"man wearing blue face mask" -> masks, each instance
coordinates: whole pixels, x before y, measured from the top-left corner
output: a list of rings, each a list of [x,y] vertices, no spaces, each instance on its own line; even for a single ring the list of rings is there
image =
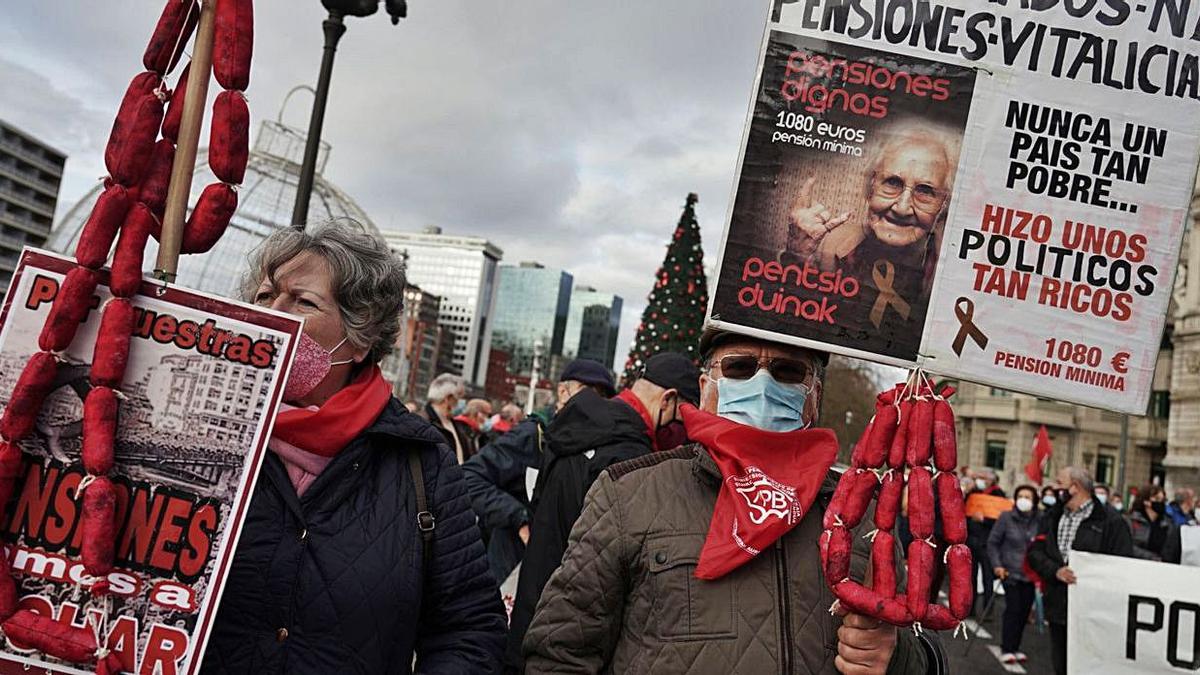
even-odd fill
[[[834,598],[822,574],[817,547],[824,512],[839,476],[830,469],[838,446],[832,431],[810,428],[818,416],[827,354],[729,333],[706,331],[701,341],[700,405],[678,407],[691,445],[645,456],[607,468],[591,488],[560,566],[547,585],[523,644],[527,675],[570,673],[652,673],[659,675],[706,673],[936,674],[948,672],[938,638],[930,633],[919,636],[862,616],[829,614]],[[850,578],[865,575],[870,543],[856,535]]]

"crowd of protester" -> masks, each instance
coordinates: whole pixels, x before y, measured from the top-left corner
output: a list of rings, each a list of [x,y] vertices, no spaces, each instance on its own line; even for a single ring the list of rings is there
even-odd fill
[[[587,490],[606,468],[622,460],[677,447],[678,401],[699,404],[698,375],[681,356],[665,355],[647,365],[647,376],[618,398],[608,369],[588,361],[568,363],[555,389],[554,408],[525,418],[519,407],[507,402],[488,419],[492,406],[481,399],[465,399],[465,382],[455,375],[442,375],[433,382],[424,411],[447,439],[468,448],[463,466],[494,579],[516,581],[517,595],[512,599],[505,672],[526,672],[522,645],[547,582],[560,566],[573,524],[580,516]],[[995,515],[968,509],[968,545],[975,561],[976,615],[990,611],[1000,588],[1004,599],[1000,627],[1000,659],[1005,665],[1025,663],[1029,657],[1020,649],[1024,633],[1039,605],[1050,631],[1053,667],[1057,674],[1066,673],[1066,587],[1076,580],[1069,564],[1071,550],[1091,551],[1178,564],[1183,562],[1181,528],[1197,526],[1194,489],[1176,488],[1171,496],[1158,484],[1130,488],[1125,496],[1104,484],[1095,484],[1086,470],[1068,466],[1044,485],[1020,484],[1013,487],[1007,509]],[[1009,499],[994,469],[963,467],[959,473],[964,502],[976,495]],[[946,575],[938,568],[930,599],[936,602]],[[552,487],[535,525],[535,495],[546,496],[548,483]],[[615,416],[608,407],[614,400],[627,403]],[[552,480],[551,475],[570,472],[570,480]],[[601,453],[598,459],[581,457],[585,450]],[[906,515],[902,511],[900,533],[904,536]],[[556,414],[575,401],[567,415]],[[564,470],[572,460],[580,466]]]
[[[996,518],[970,506],[974,495],[1005,498],[994,470],[963,467],[959,471],[968,518],[968,543],[974,558],[976,573],[976,615],[990,613],[996,589],[1003,588],[1004,608],[1001,620],[1001,660],[1005,665],[1024,663],[1029,657],[1020,649],[1023,635],[1039,598],[1050,630],[1053,666],[1056,674],[1066,673],[1066,588],[1077,580],[1070,566],[1070,551],[1087,551],[1178,564],[1200,564],[1185,554],[1184,528],[1197,527],[1195,490],[1177,487],[1168,503],[1166,489],[1156,484],[1128,488],[1129,510],[1125,510],[1126,499],[1108,485],[1095,483],[1087,471],[1077,467],[1064,467],[1044,487],[1021,483],[1013,489],[1011,501]]]
[[[304,330],[234,555],[202,668],[203,672],[635,673],[802,672],[855,675],[937,675],[949,671],[937,632],[906,630],[838,608],[819,570],[818,547],[823,515],[841,473],[833,466],[838,441],[830,430],[811,428],[819,414],[829,354],[710,328],[698,339],[700,361],[667,352],[651,357],[634,382],[618,392],[608,367],[585,359],[566,364],[556,384],[552,408],[527,417],[514,403],[469,398],[467,383],[454,373],[437,376],[421,402],[397,402],[378,365],[396,343],[405,283],[402,266],[380,238],[349,222],[337,221],[307,230],[283,230],[272,235],[250,260],[245,297],[259,305],[304,317]],[[1127,514],[1121,497],[1077,467],[1063,467],[1045,487],[1017,485],[1010,503],[993,470],[960,471],[979,583],[976,612],[993,604],[993,578],[1006,596],[1002,641],[1005,660],[1022,661],[1021,636],[1039,592],[1051,630],[1055,672],[1065,673],[1066,588],[1077,581],[1070,560],[1076,550],[1195,565],[1195,493],[1152,486],[1129,491]],[[732,528],[716,527],[724,489],[747,477],[747,468],[787,481],[795,521],[777,530],[734,519]],[[867,518],[854,530],[851,577],[864,579],[869,551]],[[511,585],[509,612],[498,590]]]
[[[487,417],[494,406],[480,399],[465,399],[465,382],[455,375],[441,375],[433,382],[424,408],[410,402],[410,410],[422,410],[447,439],[467,448],[463,467],[486,547],[493,577],[519,589],[509,601],[511,614],[505,668],[508,673],[526,672],[522,645],[547,582],[560,565],[589,487],[605,469],[620,461],[679,446],[678,401],[699,404],[698,373],[684,358],[671,354],[652,359],[641,381],[618,397],[610,373],[599,364],[582,360],[568,364],[555,388],[554,408],[526,417],[517,405],[495,402],[501,412]],[[1127,498],[1104,484],[1096,484],[1085,470],[1069,466],[1044,485],[1020,484],[1013,488],[1007,509],[994,515],[968,509],[968,545],[974,556],[977,616],[991,610],[997,590],[1003,588],[1000,644],[1002,664],[1021,664],[1028,660],[1020,644],[1039,604],[1050,630],[1054,672],[1066,673],[1066,587],[1076,580],[1069,564],[1071,550],[1099,552],[1178,564],[1182,561],[1181,528],[1196,526],[1195,490],[1177,488],[1170,499],[1161,485],[1129,488]],[[959,473],[964,502],[977,495],[1008,500],[994,469],[962,467]],[[944,569],[937,569],[930,600],[943,591]],[[541,520],[535,523],[536,496],[541,496]],[[600,456],[584,458],[581,453],[590,450]],[[613,400],[626,403],[612,412]],[[557,414],[574,401],[566,416]]]

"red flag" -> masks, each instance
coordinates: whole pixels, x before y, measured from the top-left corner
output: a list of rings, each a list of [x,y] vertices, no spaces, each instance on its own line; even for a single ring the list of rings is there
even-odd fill
[[[797,525],[813,503],[817,492],[836,456],[838,445],[836,437],[830,429],[814,429],[780,433],[762,430],[730,421],[685,404],[680,406],[688,437],[704,445],[721,472],[723,480],[695,575],[702,579],[716,579],[749,561]]]
[[[1043,424],[1039,430],[1034,442],[1031,460],[1025,467],[1025,475],[1036,485],[1040,485],[1043,481],[1045,468],[1052,453],[1052,448],[1046,428]]]

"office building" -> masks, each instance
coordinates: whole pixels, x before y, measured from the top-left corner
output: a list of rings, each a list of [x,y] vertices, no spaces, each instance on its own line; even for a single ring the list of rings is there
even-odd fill
[[[43,247],[50,232],[62,178],[66,155],[8,124],[0,121],[0,283],[7,285],[24,245]]]
[[[460,374],[472,384],[482,388],[486,384],[489,353],[493,328],[492,322],[498,266],[503,252],[485,238],[445,235],[439,227],[429,227],[418,233],[387,231],[383,233],[393,250],[407,257],[408,282],[418,285],[424,290],[440,296],[439,323],[450,335],[451,345],[447,362],[450,371]]]
[[[495,328],[492,341],[493,347],[502,349],[510,354],[509,371],[526,375],[532,370],[535,345],[539,345],[543,373],[549,356],[562,353],[564,332],[566,325],[573,281],[572,275],[560,269],[547,268],[537,262],[523,262],[518,265],[506,265],[500,267],[495,317]]]
[[[238,207],[225,233],[208,253],[200,255],[185,255],[180,258],[177,283],[182,286],[234,298],[239,297],[239,287],[245,274],[248,256],[272,231],[290,226],[306,136],[302,131],[274,121],[263,121],[249,157],[245,178],[238,192]],[[348,218],[358,222],[370,232],[379,232],[370,218],[354,199],[326,179],[322,174],[332,146],[324,141],[320,144],[308,221],[315,224],[338,218]],[[73,252],[81,230],[104,186],[98,184],[60,218],[48,242],[49,249],[68,254]],[[217,180],[208,167],[208,148],[200,148],[188,207],[194,206],[203,188]],[[157,243],[151,238],[147,246],[142,268],[149,274],[153,270],[157,255]]]
[[[485,397],[494,402],[508,402],[513,401],[515,380],[509,370],[510,355],[505,351],[492,346],[489,357],[489,367]]]
[[[615,357],[624,299],[613,294],[598,291],[590,286],[576,286],[572,293],[564,337],[563,356],[567,358],[586,358],[598,361],[611,368]]]
[[[437,368],[445,340],[439,321],[441,298],[418,287],[410,284],[405,293],[405,313],[403,333],[401,337],[403,348],[401,352],[407,365],[407,374],[398,384],[397,394],[408,399],[423,400],[431,382],[438,373]]]

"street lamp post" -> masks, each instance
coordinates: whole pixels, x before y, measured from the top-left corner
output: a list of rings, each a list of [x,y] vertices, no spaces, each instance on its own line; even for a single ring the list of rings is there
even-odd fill
[[[292,218],[292,225],[302,230],[306,224],[330,83],[334,59],[338,43],[346,30],[344,16],[366,17],[378,11],[379,0],[322,0],[322,4],[330,13],[323,23],[325,41],[317,88],[308,130],[305,150],[299,178]],[[406,0],[384,0],[386,9],[394,25],[407,14]]]
[[[530,382],[529,393],[526,403],[525,410],[525,415],[531,415],[535,407],[535,399],[538,382],[540,378],[540,360],[543,344],[541,340],[537,340],[534,344],[533,358]]]

